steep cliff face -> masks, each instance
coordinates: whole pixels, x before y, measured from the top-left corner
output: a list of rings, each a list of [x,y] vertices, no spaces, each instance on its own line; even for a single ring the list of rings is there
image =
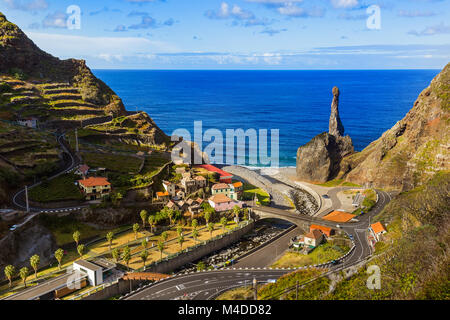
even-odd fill
[[[85,101],[107,108],[118,115],[122,115],[126,114],[124,106],[120,98],[104,83],[95,77],[87,66],[84,60],[77,60],[73,59],[65,60],[61,60],[39,49],[22,31],[19,27],[8,21],[4,15],[0,12],[0,73],[8,74],[14,72],[22,73],[32,78],[37,80],[69,83],[75,87],[79,88]]]
[[[17,268],[23,266],[29,266],[29,259],[32,255],[37,254],[41,257],[41,266],[50,263],[53,257],[53,253],[57,248],[56,243],[51,233],[45,228],[36,219],[32,222],[31,222],[14,233],[10,233],[0,240],[0,269],[3,270],[6,265],[11,264]],[[4,279],[4,275],[2,272],[0,279]]]
[[[372,183],[375,187],[400,190],[409,190],[424,183],[438,171],[445,171],[450,169],[449,113],[450,109],[450,64],[448,64],[438,76],[432,81],[431,85],[420,94],[411,111],[391,129],[384,133],[381,138],[371,144],[361,152],[350,156],[343,160],[339,176],[347,180],[361,184],[366,183]]]
[[[333,99],[328,133],[323,133],[315,137],[307,144],[299,148],[297,154],[297,177],[302,180],[317,182],[325,182],[334,178],[339,172],[342,159],[346,156],[354,152],[352,140],[349,136],[344,136],[344,128],[339,115],[339,90],[336,86],[333,90]]]

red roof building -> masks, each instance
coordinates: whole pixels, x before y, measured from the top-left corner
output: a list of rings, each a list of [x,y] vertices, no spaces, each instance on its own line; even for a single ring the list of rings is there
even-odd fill
[[[223,183],[227,183],[231,184],[232,182],[233,175],[212,165],[199,165],[198,167],[206,170],[211,172],[215,172],[219,174],[220,176],[220,182]]]

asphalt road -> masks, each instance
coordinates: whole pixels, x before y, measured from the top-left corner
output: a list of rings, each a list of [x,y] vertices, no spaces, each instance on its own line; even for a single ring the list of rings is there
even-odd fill
[[[220,293],[233,288],[244,286],[251,283],[255,277],[259,283],[265,283],[270,280],[275,280],[285,274],[292,272],[294,270],[273,270],[269,269],[253,270],[243,268],[239,271],[239,263],[243,266],[261,267],[269,265],[273,262],[273,258],[278,254],[274,251],[277,241],[267,247],[262,249],[240,261],[234,267],[235,270],[223,270],[208,272],[203,272],[186,275],[180,275],[147,287],[124,299],[127,300],[172,300],[176,299],[197,300],[206,300],[215,298]],[[371,254],[369,245],[366,238],[366,231],[370,223],[372,218],[381,212],[391,199],[391,196],[387,192],[377,190],[379,200],[374,208],[368,213],[360,217],[358,222],[343,225],[342,229],[354,237],[355,248],[352,252],[341,264],[331,267],[332,270],[339,270],[356,264]],[[278,240],[280,244],[294,234],[297,229]]]

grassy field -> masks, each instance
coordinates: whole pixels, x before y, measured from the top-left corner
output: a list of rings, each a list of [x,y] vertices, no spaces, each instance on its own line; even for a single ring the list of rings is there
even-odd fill
[[[253,200],[254,198],[255,192],[258,199],[258,201],[261,205],[265,206],[269,206],[270,204],[270,195],[263,190],[264,189],[258,188],[250,184],[245,183],[243,189],[244,187],[244,200]]]
[[[288,252],[281,258],[277,262],[272,265],[272,268],[294,268],[312,265],[319,264],[331,261],[339,258],[345,254],[350,249],[347,247],[334,245],[330,243],[327,243],[320,246],[313,250],[310,254],[306,255],[300,253],[292,252]]]
[[[339,179],[335,179],[319,185],[325,187],[339,187],[337,186],[346,187],[361,187],[360,185],[344,181],[344,180]]]
[[[83,196],[78,187],[73,183],[79,178],[72,174],[67,174],[48,181],[30,190],[29,194],[31,201],[44,202],[66,201],[73,200],[83,200]]]
[[[130,156],[109,154],[87,153],[82,153],[82,156],[87,165],[93,168],[105,168],[111,171],[123,173],[138,172],[139,169],[142,162],[142,160],[138,158]]]

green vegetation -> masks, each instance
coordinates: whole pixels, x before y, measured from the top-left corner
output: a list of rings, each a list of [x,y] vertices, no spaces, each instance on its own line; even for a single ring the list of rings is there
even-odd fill
[[[242,301],[247,300],[253,300],[254,298],[254,291],[250,282],[248,287],[243,287],[234,289],[227,291],[215,299],[218,300],[231,301],[240,300]]]
[[[256,195],[258,199],[258,204],[265,206],[269,206],[270,204],[270,198],[269,194],[262,189],[247,183],[244,183],[243,190],[244,190],[243,195],[243,199],[246,200],[253,200],[256,193]]]
[[[48,181],[45,181],[40,185],[30,190],[29,194],[31,200],[44,203],[49,202],[63,201],[74,200],[83,200],[83,196],[78,187],[73,183],[77,180],[77,176],[73,174],[67,174]]]
[[[54,237],[58,245],[61,246],[70,243],[74,243],[73,234],[78,230],[81,234],[80,240],[86,239],[99,236],[104,236],[108,232],[104,230],[99,230],[92,227],[84,223],[78,221],[74,218],[70,216],[60,217],[53,216],[49,214],[41,214],[39,218],[41,222],[46,228],[50,230]]]
[[[314,249],[310,254],[306,255],[300,253],[294,252],[288,252],[274,264],[273,263],[272,268],[295,268],[312,265],[325,263],[337,259],[341,257],[349,251],[349,247],[341,245],[335,245],[331,243],[326,243]]]
[[[361,187],[360,185],[349,182],[347,182],[341,179],[335,179],[319,185],[325,187],[336,187],[340,186],[345,187]]]
[[[380,220],[387,228],[388,233],[384,236],[383,240],[376,245],[376,253],[382,253],[352,277],[339,283],[334,291],[326,298],[334,299],[450,299],[450,264],[448,242],[450,235],[449,205],[448,201],[450,190],[450,172],[442,172],[437,174],[425,185],[408,192],[402,193],[391,202],[375,220]],[[370,265],[378,265],[381,269],[382,290],[369,290],[366,286],[367,275],[366,270]]]
[[[122,173],[128,173],[132,172],[137,173],[139,170],[142,160],[138,158],[129,156],[122,155],[108,154],[86,153],[82,153],[82,156],[87,165],[93,168],[105,168],[110,171]]]
[[[262,300],[294,299],[296,292],[295,288],[298,282],[299,286],[301,286],[306,282],[319,276],[325,270],[311,269],[307,269],[305,270],[299,270],[293,273],[285,275],[278,279],[276,283],[267,284],[259,291],[258,298]],[[328,291],[328,284],[329,280],[325,278],[316,283],[314,281],[311,285],[307,285],[299,290],[299,299],[319,299],[322,295]],[[294,290],[286,294],[280,294],[290,288]]]

